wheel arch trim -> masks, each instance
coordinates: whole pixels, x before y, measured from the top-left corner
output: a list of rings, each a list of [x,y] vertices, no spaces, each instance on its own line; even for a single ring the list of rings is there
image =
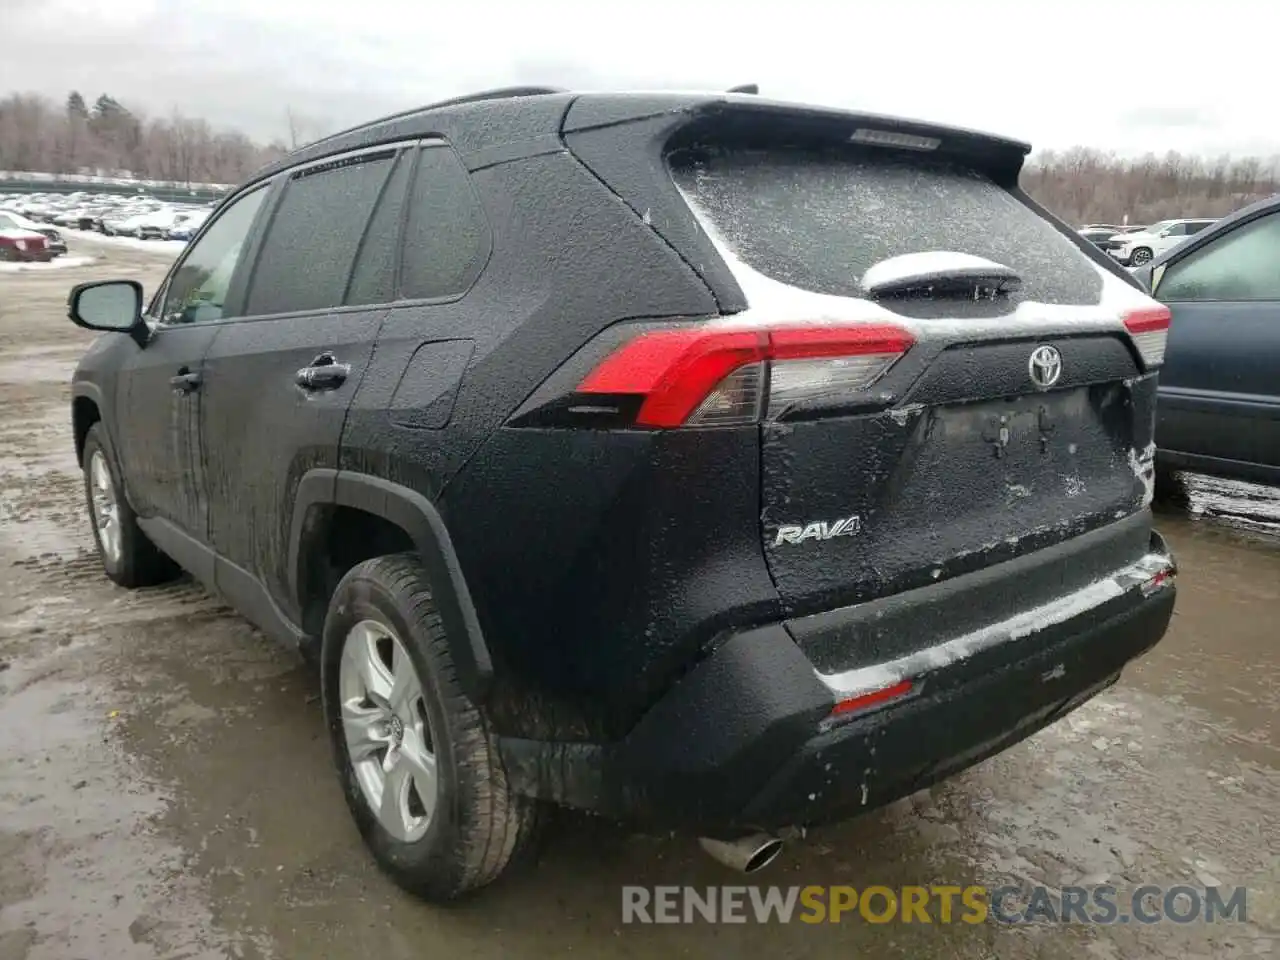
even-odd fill
[[[108,413],[103,392],[97,384],[87,381],[77,381],[72,386],[71,409],[71,415],[76,456],[79,465],[82,453],[82,440],[77,434],[76,416],[75,411],[78,401],[85,400],[91,401],[97,408],[99,415],[99,422],[105,422]]]
[[[409,535],[431,578],[432,596],[443,623],[460,684],[471,699],[481,701],[488,693],[493,677],[493,663],[458,556],[439,510],[427,497],[412,489],[376,476],[327,468],[313,468],[299,480],[291,521],[288,564],[290,593],[302,610],[301,581],[302,551],[309,513],[316,507],[341,506],[362,510],[395,524]]]

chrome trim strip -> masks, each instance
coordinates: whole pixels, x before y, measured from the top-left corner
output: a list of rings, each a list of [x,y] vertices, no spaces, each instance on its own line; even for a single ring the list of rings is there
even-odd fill
[[[1020,639],[1047,627],[1065,622],[1111,600],[1138,589],[1162,571],[1172,571],[1176,568],[1171,557],[1156,553],[1149,553],[1134,563],[1115,571],[1109,576],[1071,593],[1003,620],[894,660],[834,674],[814,673],[838,701],[866,694],[966,659],[984,650]]]

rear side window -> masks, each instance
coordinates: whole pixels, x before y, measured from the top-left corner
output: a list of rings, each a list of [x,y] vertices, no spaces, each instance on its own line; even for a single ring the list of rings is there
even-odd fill
[[[443,145],[423,148],[420,153],[405,228],[400,288],[400,297],[410,299],[433,299],[459,296],[469,288],[489,257],[491,241],[488,223],[466,171],[452,149]]]
[[[1083,253],[1056,228],[978,171],[936,158],[917,158],[851,148],[839,150],[700,150],[675,153],[668,159],[675,182],[747,265],[772,278],[809,291],[847,297],[862,296],[860,282],[867,269],[890,256],[929,251],[961,252],[986,258],[1015,270],[1023,285],[1010,299],[1069,304],[1099,303],[1102,284],[1098,271]]]
[[[253,276],[246,309],[248,316],[332,308],[342,304],[358,249],[394,159],[394,151],[339,160],[293,174],[271,220]]]

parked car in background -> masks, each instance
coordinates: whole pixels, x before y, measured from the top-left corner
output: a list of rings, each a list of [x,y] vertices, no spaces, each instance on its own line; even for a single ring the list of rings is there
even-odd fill
[[[49,208],[42,203],[36,202],[28,202],[23,204],[18,208],[20,213],[29,220],[36,222],[47,222],[49,215]]]
[[[110,223],[110,231],[113,235],[138,238],[140,229],[147,219],[149,212],[126,211],[124,215]]]
[[[45,224],[40,224],[29,220],[17,213],[9,211],[0,211],[0,231],[6,230],[27,231],[37,233],[45,237],[46,242],[45,246],[50,258],[65,254],[68,248],[61,234],[57,229]]]
[[[140,239],[152,239],[159,240],[165,238],[169,229],[183,221],[186,215],[174,208],[163,207],[140,218],[137,225],[136,236]]]
[[[1145,230],[1145,226],[1131,225],[1127,226],[1102,224],[1091,224],[1080,228],[1078,232],[1097,247],[1119,259],[1118,252],[1124,247],[1126,235]]]
[[[1139,266],[1148,263],[1155,257],[1176,246],[1214,223],[1215,219],[1205,219],[1178,219],[1162,221],[1140,230],[1118,235],[1115,239],[1119,241],[1118,245],[1107,251],[1124,265]]]
[[[1082,237],[1094,244],[1101,246],[1104,242],[1109,240],[1119,232],[1118,228],[1093,226],[1082,228],[1078,231]]]
[[[1156,438],[1160,483],[1168,483],[1170,470],[1180,468],[1254,481],[1280,484],[1280,197],[1273,197],[1231,215],[1135,271],[1135,276],[1172,310],[1172,318],[1164,365],[1160,372]]]
[[[185,216],[166,232],[166,239],[186,241],[190,240],[210,216],[210,211],[202,211]]]
[[[0,227],[0,261],[48,261],[54,256],[48,249],[47,241],[44,235],[38,232],[17,227],[5,228]]]
[[[406,889],[445,901],[493,880],[528,841],[546,801],[698,834],[721,861],[751,871],[777,855],[781,831],[870,811],[982,760],[1057,720],[1105,688],[1165,633],[1175,603],[1174,564],[1149,512],[1157,374],[1169,315],[1136,282],[1015,191],[1027,144],[968,131],[730,94],[581,95],[537,89],[488,93],[371,123],[310,145],[261,170],[222,204],[146,305],[136,279],[83,283],[69,297],[73,321],[104,332],[74,372],[71,420],[96,542],[106,574],[126,587],[155,583],[186,567],[275,637],[318,654],[327,733],[346,802],[374,858]]]

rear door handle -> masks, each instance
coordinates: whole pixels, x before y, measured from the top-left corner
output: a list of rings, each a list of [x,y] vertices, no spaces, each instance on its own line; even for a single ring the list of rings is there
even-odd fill
[[[176,391],[184,394],[193,392],[199,388],[201,381],[201,377],[199,373],[190,372],[186,367],[180,369],[178,374],[170,379],[171,387]]]
[[[316,357],[310,366],[299,369],[295,376],[295,383],[304,390],[313,391],[320,391],[336,389],[344,384],[351,371],[350,365],[338,362],[333,354],[326,352]]]

